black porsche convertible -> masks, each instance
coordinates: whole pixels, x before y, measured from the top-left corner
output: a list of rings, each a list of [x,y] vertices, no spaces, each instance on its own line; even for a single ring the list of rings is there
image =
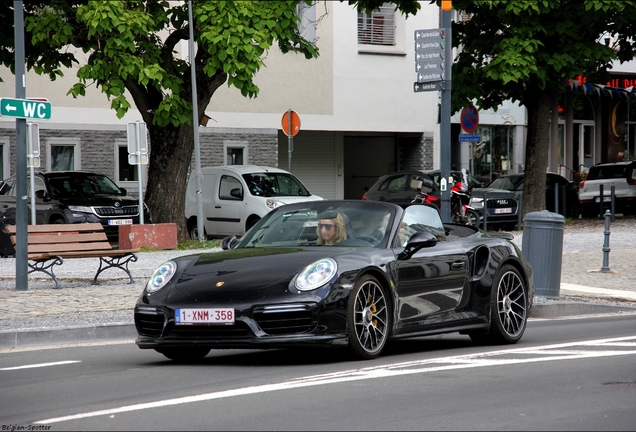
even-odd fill
[[[135,307],[134,316],[138,334],[137,345],[143,349],[153,349],[173,360],[185,361],[203,358],[214,348],[264,348],[314,346],[349,347],[359,358],[370,359],[379,356],[388,339],[456,332],[466,334],[478,343],[516,343],[524,333],[534,291],[531,269],[509,235],[487,234],[473,227],[442,223],[437,209],[424,204],[414,204],[403,208],[392,203],[364,201],[316,201],[282,206],[270,212],[239,240],[233,237],[223,240],[224,251],[183,256],[164,263],[153,274]]]

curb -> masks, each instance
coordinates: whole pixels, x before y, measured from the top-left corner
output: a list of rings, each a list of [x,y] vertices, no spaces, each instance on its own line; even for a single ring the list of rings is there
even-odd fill
[[[15,330],[0,331],[0,349],[39,345],[63,344],[68,343],[81,343],[112,340],[123,340],[136,339],[137,332],[134,324],[126,323],[116,323],[112,324],[101,324],[89,326],[79,326],[55,328]]]
[[[11,330],[0,331],[0,349],[6,349],[29,346],[93,342],[119,340],[133,340],[137,338],[137,332],[134,323],[115,323],[111,324],[101,324],[89,326],[78,326],[55,328]],[[535,319],[618,313],[636,313],[636,307],[613,305],[606,305],[581,302],[560,302],[556,301],[549,304],[534,304],[531,310],[530,318]]]
[[[555,301],[548,304],[534,304],[530,312],[530,318],[547,318],[568,317],[584,315],[608,314],[615,313],[636,313],[636,307],[630,306],[597,304],[586,302],[563,302]]]

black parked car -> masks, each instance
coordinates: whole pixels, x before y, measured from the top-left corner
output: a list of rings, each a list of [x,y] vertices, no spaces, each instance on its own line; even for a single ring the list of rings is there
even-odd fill
[[[546,208],[548,211],[560,213],[572,218],[578,218],[581,213],[581,206],[579,200],[579,192],[578,188],[575,184],[559,174],[553,173],[546,173]],[[524,173],[501,176],[493,181],[487,186],[490,188],[503,189],[517,193],[518,195],[523,193],[524,183]],[[558,210],[555,206],[555,194],[558,186]],[[563,193],[565,193],[565,213],[563,206]]]
[[[388,339],[456,332],[467,334],[476,342],[515,343],[522,337],[533,301],[534,285],[530,266],[524,259],[519,248],[502,235],[494,236],[465,225],[442,224],[436,207],[415,203],[404,207],[389,203],[370,201],[314,201],[282,206],[271,211],[237,242],[235,237],[223,241],[225,251],[177,257],[161,265],[151,277],[135,307],[134,316],[138,337],[136,343],[141,349],[154,349],[171,359],[184,361],[202,358],[215,348],[261,348],[317,346],[348,347],[359,357],[369,359],[379,356]],[[331,235],[339,241],[331,247],[324,240]]]
[[[36,203],[36,224],[64,224],[98,222],[102,224],[109,239],[118,239],[118,226],[139,223],[138,199],[127,195],[125,189],[119,187],[108,177],[102,174],[86,171],[54,171],[36,173],[34,178]],[[5,217],[16,219],[16,177],[14,176],[5,180],[0,187],[0,209]],[[146,206],[143,220],[146,224],[151,222],[150,214]],[[27,181],[27,188],[30,194],[30,177]],[[29,198],[29,219],[31,218],[30,203]]]
[[[400,205],[405,205],[410,204],[418,192],[419,188],[426,193],[439,197],[440,195],[439,188],[430,176],[420,171],[401,171],[381,176],[363,196],[363,200],[383,201],[390,202]]]
[[[480,220],[480,225],[483,226],[484,220],[484,209],[486,209],[487,226],[499,228],[506,230],[513,230],[518,223],[519,211],[520,211],[517,193],[489,186],[485,188],[474,188],[471,192],[471,199],[469,205],[472,208],[479,214]]]

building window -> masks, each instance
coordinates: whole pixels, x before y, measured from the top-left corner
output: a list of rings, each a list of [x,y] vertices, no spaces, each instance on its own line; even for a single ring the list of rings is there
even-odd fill
[[[133,165],[129,164],[128,157],[128,150],[126,145],[117,145],[118,155],[118,163],[116,181],[126,182],[129,181],[138,181],[138,169],[137,165]]]
[[[297,6],[296,15],[301,19],[298,23],[298,29],[301,36],[306,40],[313,43],[316,43],[316,27],[317,23],[316,14],[316,1],[309,5],[302,0]]]
[[[395,46],[395,15],[394,6],[385,2],[382,6],[375,10],[370,14],[363,12],[358,13],[358,44],[373,45]]]
[[[248,145],[246,141],[224,141],[224,158],[225,156],[224,165],[244,165],[248,163]]]
[[[80,148],[80,144],[79,139],[67,138],[49,138],[46,143],[47,149],[46,167],[48,171],[69,171],[81,169]]]

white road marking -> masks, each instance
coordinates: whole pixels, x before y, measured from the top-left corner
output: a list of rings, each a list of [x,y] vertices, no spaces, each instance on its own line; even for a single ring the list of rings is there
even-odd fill
[[[14,367],[0,368],[0,371],[5,371],[35,368],[54,366],[67,364],[78,363],[82,361],[71,360],[67,360],[69,361],[65,361],[46,363],[37,364],[18,366]]]
[[[624,341],[636,341],[636,336],[556,344],[534,347],[503,350],[398,363],[303,377],[285,382],[241,388],[137,404],[47,419],[35,422],[34,424],[49,424],[94,417],[198,402],[298,388],[363,380],[470,368],[565,360],[628,355],[636,355],[636,350],[582,350],[578,349],[568,350],[562,349],[572,347],[615,347]],[[527,354],[534,354],[539,356],[528,358]],[[501,356],[517,358],[492,358]],[[624,348],[632,348],[630,344]]]

